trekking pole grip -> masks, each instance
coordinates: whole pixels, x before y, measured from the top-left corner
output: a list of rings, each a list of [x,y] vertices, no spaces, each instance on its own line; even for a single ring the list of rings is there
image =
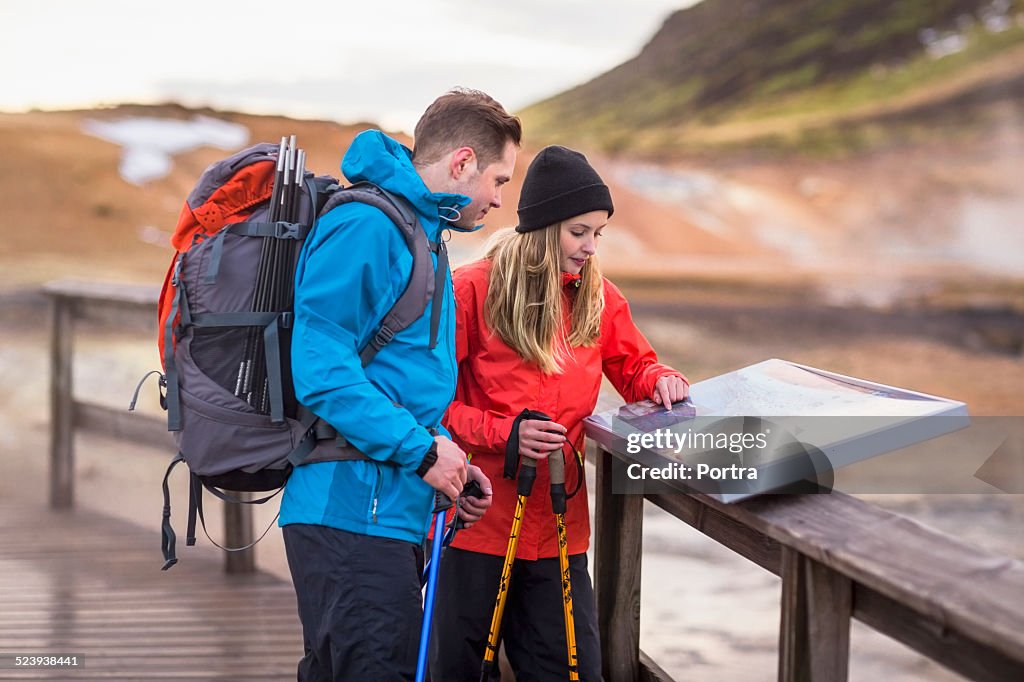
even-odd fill
[[[565,468],[565,463],[562,450],[559,449],[550,453],[548,457],[549,474],[551,483],[550,489],[551,491],[552,509],[555,514],[564,514],[566,509]]]
[[[530,496],[534,482],[536,478],[536,469],[537,465],[536,460],[528,457],[523,457],[521,463],[517,479],[517,494],[526,497]]]
[[[435,491],[435,505],[433,511],[434,514],[450,509],[455,503],[443,493],[439,491]]]

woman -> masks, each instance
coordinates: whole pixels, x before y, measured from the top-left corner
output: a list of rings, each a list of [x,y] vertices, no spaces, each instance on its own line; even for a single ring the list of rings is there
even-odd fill
[[[614,209],[609,190],[582,154],[557,145],[543,149],[528,168],[518,209],[519,226],[498,234],[484,259],[456,270],[453,277],[457,304],[457,357],[459,372],[455,398],[445,417],[446,428],[493,482],[493,505],[481,522],[458,534],[442,559],[432,655],[433,680],[478,680],[517,496],[515,481],[503,477],[507,442],[517,429],[520,457],[538,460],[537,478],[525,509],[501,629],[502,639],[517,680],[566,680],[568,671],[556,527],[550,499],[547,459],[550,453],[566,457],[566,489],[573,490],[581,473],[574,460],[584,447],[583,419],[594,412],[603,372],[627,402],[650,398],[667,407],[688,395],[688,382],[679,372],[657,363],[656,355],[631,318],[627,302],[617,288],[602,277],[595,257],[598,242]],[[592,586],[586,565],[590,531],[586,485],[581,481],[579,492],[568,501],[566,520],[580,680],[600,680],[600,650]],[[552,421],[516,417],[526,408],[550,415]]]

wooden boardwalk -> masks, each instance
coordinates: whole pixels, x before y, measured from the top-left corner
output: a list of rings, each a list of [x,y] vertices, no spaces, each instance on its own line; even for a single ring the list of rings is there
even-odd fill
[[[264,573],[226,576],[220,550],[202,546],[185,548],[179,536],[179,565],[163,573],[157,533],[84,510],[52,511],[41,500],[38,505],[18,505],[0,501],[0,659],[9,659],[9,654],[84,654],[84,666],[46,671],[0,669],[0,679],[251,680],[293,680],[303,646],[292,585]]]

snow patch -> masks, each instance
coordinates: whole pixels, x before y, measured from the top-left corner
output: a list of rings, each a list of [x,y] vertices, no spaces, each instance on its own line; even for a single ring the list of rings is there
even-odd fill
[[[249,131],[245,126],[205,116],[198,115],[189,120],[165,119],[150,117],[134,117],[114,121],[86,120],[81,127],[88,134],[121,145],[123,149],[118,172],[127,182],[137,185],[166,176],[173,166],[172,156],[203,146],[210,146],[229,151],[238,150],[249,141]]]

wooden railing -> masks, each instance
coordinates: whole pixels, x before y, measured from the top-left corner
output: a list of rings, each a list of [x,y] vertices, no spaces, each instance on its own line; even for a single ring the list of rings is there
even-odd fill
[[[138,413],[130,414],[124,407],[116,408],[74,399],[73,386],[74,331],[77,322],[88,321],[121,330],[137,329],[151,333],[155,346],[157,321],[156,306],[159,288],[95,282],[63,280],[47,284],[43,291],[52,301],[50,405],[50,505],[54,508],[70,508],[74,506],[75,477],[74,434],[77,428],[129,440],[174,453],[174,443],[167,429],[166,420]],[[224,508],[224,536],[227,547],[242,547],[251,543],[254,536],[251,511],[247,505],[227,504]],[[247,573],[255,570],[254,550],[250,549],[239,552],[226,552],[225,568],[228,573]],[[154,491],[159,490],[159,482],[154,480]]]
[[[588,435],[598,440],[594,579],[606,680],[672,680],[639,647],[643,507],[645,499],[747,559],[781,577],[778,680],[844,682],[848,676],[851,616],[956,672],[976,680],[1024,680],[1024,563],[967,545],[899,515],[841,493],[810,495],[766,495],[734,504],[723,504],[708,496],[677,493],[638,495],[612,494],[612,458],[635,462],[625,451],[625,442],[597,429],[588,429]]]
[[[639,649],[643,506],[649,501],[747,559],[781,577],[779,657],[778,679],[786,681],[842,682],[847,679],[850,644],[850,618],[855,618],[955,671],[975,680],[1024,680],[1024,563],[969,546],[907,519],[841,493],[825,495],[768,495],[736,504],[723,504],[707,496],[682,494],[620,495],[612,494],[612,459],[632,461],[623,443],[597,431],[587,433],[598,442],[594,578],[606,680],[668,681],[672,679]],[[74,429],[91,429],[174,451],[163,420],[75,400],[72,391],[73,328],[77,319],[92,319],[154,331],[156,288],[59,281],[44,288],[53,301],[51,408],[51,506],[72,507],[74,498]],[[252,541],[252,520],[241,505],[226,505],[225,534],[228,542],[237,547]],[[252,552],[227,554],[228,572],[254,571]]]

